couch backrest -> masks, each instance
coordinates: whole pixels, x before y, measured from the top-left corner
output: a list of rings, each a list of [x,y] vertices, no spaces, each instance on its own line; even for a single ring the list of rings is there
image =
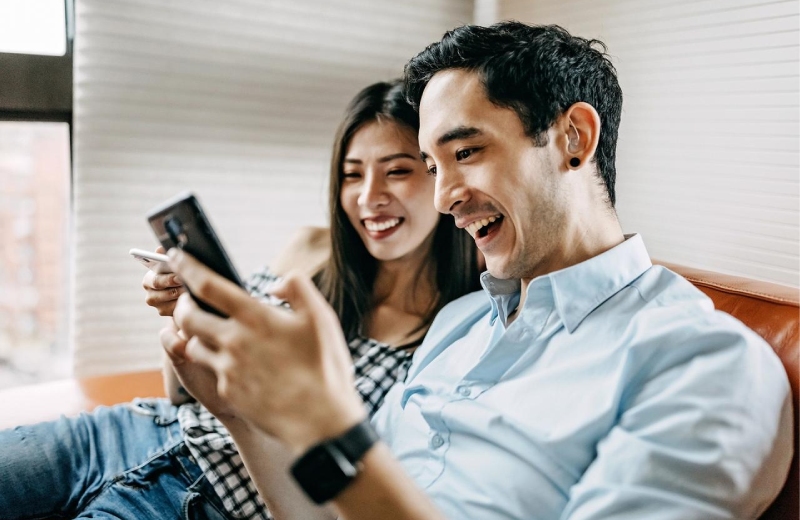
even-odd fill
[[[788,480],[777,499],[763,516],[761,520],[797,520],[800,516],[800,468],[798,460],[798,433],[800,429],[798,403],[800,399],[800,300],[797,289],[755,280],[659,262],[661,264],[682,275],[712,299],[717,309],[731,314],[763,337],[773,348],[781,360],[788,375],[792,390],[795,422],[794,426],[795,452]]]

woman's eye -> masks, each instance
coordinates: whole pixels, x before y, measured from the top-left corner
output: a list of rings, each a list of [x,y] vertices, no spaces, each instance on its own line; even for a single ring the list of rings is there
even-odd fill
[[[408,174],[412,172],[412,170],[408,169],[393,169],[395,170],[390,170],[387,175],[404,175]]]
[[[341,175],[343,179],[357,179],[361,177],[360,173],[354,172],[345,172]]]
[[[427,171],[428,175],[435,176],[437,171],[436,166],[434,165],[427,167]]]
[[[475,149],[471,148],[467,148],[467,149],[458,150],[456,153],[456,159],[460,161],[460,160],[464,160],[470,157],[475,150]]]

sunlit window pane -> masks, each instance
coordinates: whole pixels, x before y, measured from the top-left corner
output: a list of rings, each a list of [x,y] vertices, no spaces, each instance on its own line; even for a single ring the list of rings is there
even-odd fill
[[[0,0],[0,52],[52,55],[64,55],[66,51],[66,38],[65,7],[64,0]]]
[[[69,127],[66,123],[0,122],[0,388],[54,379],[68,375],[70,368],[66,324],[69,209]]]

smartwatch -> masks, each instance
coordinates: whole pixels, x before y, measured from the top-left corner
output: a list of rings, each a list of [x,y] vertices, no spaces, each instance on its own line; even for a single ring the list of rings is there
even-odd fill
[[[322,504],[334,498],[345,489],[361,470],[359,462],[364,454],[380,439],[367,418],[337,437],[325,440],[311,448],[292,465],[291,472],[294,478],[311,500],[318,504]]]

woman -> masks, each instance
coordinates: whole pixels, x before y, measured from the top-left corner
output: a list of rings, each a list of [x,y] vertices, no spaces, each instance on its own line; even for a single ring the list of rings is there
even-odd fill
[[[468,235],[457,230],[451,218],[440,216],[432,206],[434,181],[419,158],[417,139],[418,116],[405,100],[399,82],[373,84],[359,93],[351,102],[335,139],[330,178],[330,255],[318,271],[319,257],[325,257],[326,242],[318,232],[307,232],[278,265],[315,269],[314,282],[334,309],[347,336],[355,368],[355,384],[369,412],[374,412],[395,380],[404,377],[413,348],[419,344],[437,311],[449,301],[478,288],[476,253]],[[224,417],[226,410],[216,395],[216,383],[209,371],[188,366],[176,357],[176,370],[204,407],[182,394],[171,370],[165,371],[171,401],[147,401],[100,410],[78,418],[0,432],[0,518],[34,518],[59,513],[66,516],[112,514],[122,518],[180,518],[189,511],[201,518],[263,518],[269,516],[242,464],[230,435],[214,414]],[[150,304],[169,316],[182,289],[172,275],[147,275],[144,282]],[[268,285],[277,278],[270,271],[256,273],[249,282],[251,295],[266,298]]]

